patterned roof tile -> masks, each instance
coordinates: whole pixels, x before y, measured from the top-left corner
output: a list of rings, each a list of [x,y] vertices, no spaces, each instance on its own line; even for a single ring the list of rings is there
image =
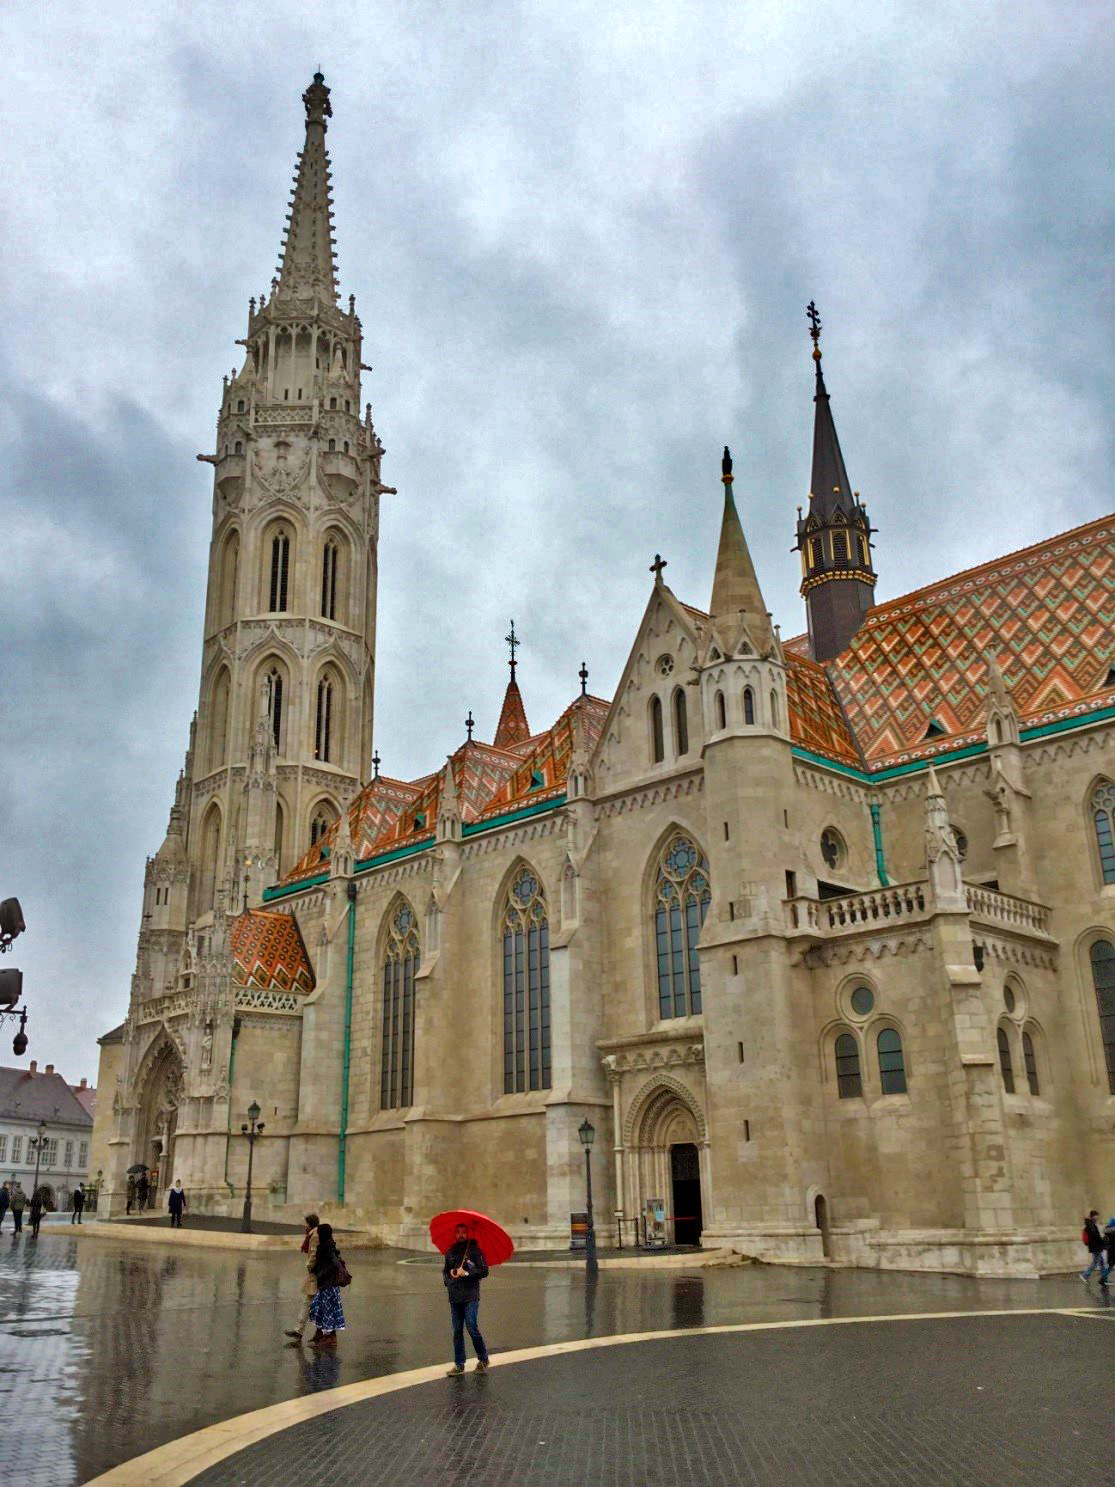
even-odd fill
[[[296,919],[291,914],[250,908],[235,918],[230,931],[234,978],[239,985],[307,994],[315,990],[315,976]]]

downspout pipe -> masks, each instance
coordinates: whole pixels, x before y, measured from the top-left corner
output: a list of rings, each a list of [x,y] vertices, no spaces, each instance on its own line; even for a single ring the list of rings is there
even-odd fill
[[[889,879],[886,871],[881,826],[881,806],[877,803],[870,803],[869,808],[871,816],[874,842],[876,870],[881,887],[885,888],[889,886]]]
[[[350,1078],[355,936],[357,885],[354,880],[347,884],[348,916],[343,1052],[339,1130],[337,1187],[337,1200],[340,1205],[345,1201],[347,1129],[349,1109],[349,1086]]]
[[[230,1199],[235,1199],[235,1190],[229,1179],[229,1165],[231,1134],[232,1091],[234,1075],[237,1041],[241,1028],[241,1020],[239,1016],[234,1016],[232,1027],[228,1072],[229,1099],[224,1170],[224,1180],[229,1192]]]

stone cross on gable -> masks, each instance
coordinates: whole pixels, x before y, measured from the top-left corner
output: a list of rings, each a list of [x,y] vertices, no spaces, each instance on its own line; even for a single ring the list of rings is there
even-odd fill
[[[656,552],[654,564],[650,565],[650,570],[655,576],[655,582],[660,584],[662,571],[669,564]]]

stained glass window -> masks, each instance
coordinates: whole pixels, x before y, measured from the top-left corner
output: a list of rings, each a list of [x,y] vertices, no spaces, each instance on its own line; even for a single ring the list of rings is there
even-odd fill
[[[664,741],[663,714],[661,700],[656,696],[652,698],[650,712],[652,762],[659,763],[664,759]]]
[[[408,904],[403,903],[395,910],[389,931],[383,966],[383,1007],[380,1104],[383,1109],[407,1108],[411,1103],[413,1094],[415,979],[420,960],[416,917]]]
[[[834,1048],[838,1093],[840,1099],[862,1097],[862,1081],[858,1043],[851,1033],[843,1033],[836,1038]]]
[[[697,944],[711,898],[709,867],[704,855],[689,837],[679,833],[668,844],[660,860],[657,879],[654,914],[660,1017],[665,1019],[700,1013],[702,1009],[699,960]]]
[[[673,702],[676,753],[679,757],[687,754],[689,748],[686,699],[683,691],[679,687],[674,694]]]
[[[1015,1093],[1015,1088],[1012,1057],[1008,1035],[1005,1029],[1000,1026],[997,1031],[997,1045],[1002,1081],[1005,1092],[1011,1094]]]
[[[1093,820],[1099,854],[1102,879],[1105,884],[1115,883],[1115,784],[1104,780],[1095,790],[1092,799]]]
[[[886,1028],[880,1032],[877,1041],[877,1047],[882,1094],[903,1094],[907,1092],[907,1086],[901,1038],[896,1029]]]
[[[1024,1063],[1030,1095],[1037,1097],[1040,1093],[1040,1087],[1035,1050],[1032,1035],[1028,1032],[1024,1031],[1022,1035],[1022,1042]]]
[[[1110,1094],[1115,1094],[1115,944],[1105,939],[1100,939],[1091,946],[1090,957],[1093,983],[1097,999],[1097,1005]]]
[[[271,612],[285,612],[287,608],[290,548],[290,534],[281,530],[272,537],[271,554],[269,608]]]
[[[512,882],[505,907],[502,928],[503,975],[504,1093],[551,1088],[551,1047],[548,912],[541,883],[530,869],[522,868]]]

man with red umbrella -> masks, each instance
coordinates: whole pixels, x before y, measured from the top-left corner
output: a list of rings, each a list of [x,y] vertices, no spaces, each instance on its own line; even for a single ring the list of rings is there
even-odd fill
[[[485,1372],[488,1367],[488,1352],[477,1322],[480,1281],[489,1274],[489,1267],[499,1265],[511,1257],[514,1247],[509,1235],[494,1221],[485,1215],[467,1210],[453,1210],[437,1214],[430,1222],[431,1239],[439,1251],[444,1254],[443,1279],[448,1291],[453,1323],[454,1365],[448,1372],[449,1376],[463,1374],[465,1361],[464,1331],[466,1327],[473,1342],[477,1357],[477,1372]]]

